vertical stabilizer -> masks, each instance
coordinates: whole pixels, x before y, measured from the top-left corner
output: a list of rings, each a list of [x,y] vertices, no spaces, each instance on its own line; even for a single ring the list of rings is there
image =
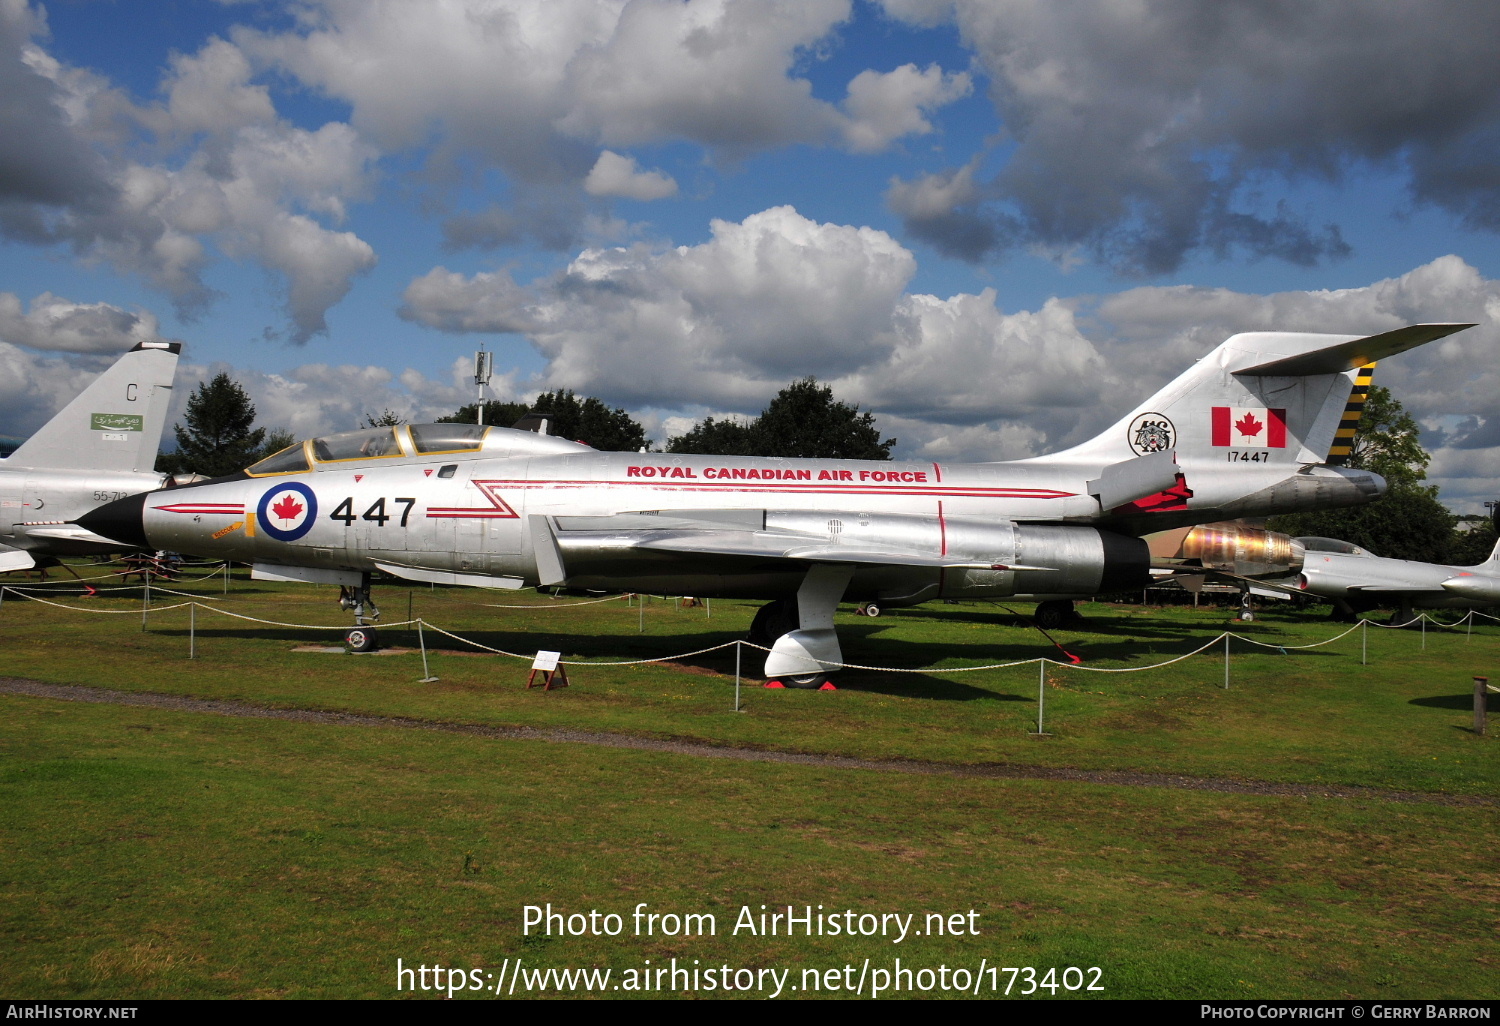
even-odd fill
[[[139,342],[23,444],[6,461],[9,466],[63,470],[152,472],[172,395],[172,385],[181,348],[180,342]]]
[[[1334,452],[1348,453],[1376,361],[1472,326],[1467,324],[1418,324],[1371,336],[1278,332],[1253,332],[1234,335],[1106,431],[1090,441],[1042,460],[1074,459],[1111,463],[1164,451],[1175,451],[1179,465],[1223,468],[1284,466],[1289,470],[1326,462]]]

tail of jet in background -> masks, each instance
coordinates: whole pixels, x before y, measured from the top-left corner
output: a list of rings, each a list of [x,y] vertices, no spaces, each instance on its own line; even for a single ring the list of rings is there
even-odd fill
[[[172,396],[172,385],[181,348],[181,343],[150,341],[137,344],[24,443],[5,462],[8,467],[60,470],[152,472]]]
[[[1500,538],[1496,543],[1487,559],[1476,565],[1462,568],[1474,571],[1492,574],[1500,574]]]
[[[1159,453],[1176,452],[1178,466],[1285,465],[1290,473],[1303,466],[1346,460],[1376,361],[1449,335],[1472,324],[1417,324],[1371,336],[1278,332],[1253,332],[1234,335],[1098,437],[1045,459],[1111,463]]]

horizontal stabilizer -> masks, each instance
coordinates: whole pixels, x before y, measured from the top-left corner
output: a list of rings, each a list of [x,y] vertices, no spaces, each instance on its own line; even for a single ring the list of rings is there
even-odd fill
[[[1099,479],[1088,481],[1088,491],[1099,499],[1102,509],[1108,511],[1135,501],[1164,492],[1175,485],[1179,471],[1174,451],[1162,451],[1119,462],[1104,468]]]
[[[1339,373],[1356,369],[1473,326],[1473,323],[1435,323],[1410,325],[1376,335],[1344,341],[1309,352],[1287,356],[1251,367],[1237,370],[1238,374],[1270,376],[1297,376]]]

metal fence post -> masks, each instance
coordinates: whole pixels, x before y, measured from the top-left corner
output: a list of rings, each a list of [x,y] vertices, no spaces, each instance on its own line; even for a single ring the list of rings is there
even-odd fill
[[[147,629],[147,615],[149,608],[149,601],[150,597],[149,593],[150,575],[148,570],[144,576],[143,597],[142,624],[141,629],[144,633]]]
[[[419,682],[426,683],[435,682],[439,679],[431,675],[429,671],[427,652],[425,646],[425,640],[423,632],[423,621],[420,619],[417,620],[419,639],[419,645],[421,649],[424,676]]]
[[[1360,622],[1361,626],[1362,643],[1361,662],[1362,665],[1367,665],[1367,634],[1368,620],[1362,618]]]
[[[1475,684],[1473,709],[1474,717],[1474,732],[1479,735],[1485,735],[1487,726],[1487,703],[1488,677],[1476,675],[1473,679]]]
[[[735,646],[735,700],[734,711],[738,712],[741,711],[741,666],[742,642],[736,639]]]
[[[189,659],[196,659],[195,644],[195,638],[196,602],[189,602],[190,618],[190,646]]]
[[[1230,684],[1230,633],[1226,632],[1224,636],[1225,647],[1224,656],[1224,689],[1228,691]]]
[[[1039,671],[1038,724],[1038,737],[1044,733],[1045,665],[1046,667],[1046,660],[1038,660]]]

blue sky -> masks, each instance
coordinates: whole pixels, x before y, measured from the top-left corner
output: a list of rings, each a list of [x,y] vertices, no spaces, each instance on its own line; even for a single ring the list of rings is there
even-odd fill
[[[810,372],[877,416],[903,456],[999,460],[1049,451],[1090,434],[1235,330],[1379,331],[1414,320],[1479,320],[1454,341],[1390,361],[1377,373],[1422,421],[1444,499],[1469,512],[1500,489],[1500,322],[1500,73],[1492,56],[1500,17],[1489,5],[1397,0],[1352,23],[1336,5],[868,0],[309,0],[303,3],[0,1],[0,190],[0,434],[31,431],[118,351],[149,334],[185,341],[184,384],[226,368],[250,389],[266,425],[307,433],[345,429],[386,408],[420,420],[451,410],[474,392],[461,373],[480,344],[495,350],[500,398],[566,386],[632,409],[661,441],[705,414],[754,413],[786,382]]]

